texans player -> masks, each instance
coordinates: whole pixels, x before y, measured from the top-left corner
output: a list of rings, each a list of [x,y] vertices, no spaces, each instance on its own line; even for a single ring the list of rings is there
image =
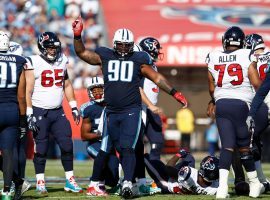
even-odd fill
[[[124,179],[122,189],[122,196],[125,198],[132,198],[132,179],[136,163],[134,148],[136,145],[140,130],[141,124],[141,98],[139,88],[140,79],[145,76],[156,83],[159,87],[169,94],[171,94],[174,98],[185,106],[187,106],[187,102],[184,96],[179,92],[174,89],[162,75],[153,70],[152,65],[152,61],[146,52],[133,52],[134,42],[134,38],[132,32],[127,29],[120,29],[116,31],[113,40],[113,49],[102,47],[97,48],[95,52],[86,50],[81,38],[81,33],[83,29],[83,24],[80,16],[78,19],[73,22],[74,42],[75,53],[84,61],[92,65],[101,65],[104,77],[104,85],[105,89],[104,93],[105,101],[107,105],[105,112],[105,130],[103,132],[110,141],[107,141],[106,147],[102,148],[97,157],[106,157],[110,148],[113,145],[120,154],[120,158],[124,173]],[[100,163],[98,168],[102,168],[103,163]]]
[[[64,189],[65,191],[78,192],[82,192],[82,190],[77,184],[74,178],[73,171],[73,150],[72,133],[70,123],[67,119],[62,108],[63,96],[65,94],[71,108],[73,117],[77,125],[80,123],[80,118],[74,94],[73,88],[68,75],[66,66],[68,62],[67,57],[62,53],[61,44],[56,34],[51,32],[44,32],[39,35],[37,43],[41,55],[34,55],[27,58],[28,62],[26,95],[27,105],[27,120],[29,129],[33,131],[34,140],[35,144],[34,163],[37,182],[36,187],[36,191],[40,194],[47,194],[47,190],[45,184],[44,174],[46,161],[46,156],[48,149],[49,137],[49,133],[53,134],[54,137],[61,150],[61,160],[65,171],[66,181]]]
[[[162,190],[162,193],[169,194],[167,193],[180,194],[194,194],[215,195],[217,191],[218,185],[219,171],[219,159],[213,156],[207,156],[201,161],[199,170],[195,169],[195,160],[193,156],[188,152],[184,149],[180,149],[178,153],[171,158],[166,165],[162,161],[158,160],[151,160],[147,154],[145,157],[145,161],[147,168],[148,173]],[[182,160],[179,162],[177,161]]]
[[[217,191],[216,198],[226,198],[228,195],[228,179],[230,166],[232,162],[233,150],[237,146],[239,149],[241,160],[246,170],[250,188],[249,197],[258,197],[263,189],[263,185],[259,182],[255,168],[254,159],[249,146],[250,144],[251,137],[245,122],[249,110],[248,105],[252,100],[254,95],[253,88],[257,89],[261,82],[257,71],[255,59],[251,55],[251,50],[246,49],[242,49],[244,43],[245,35],[239,27],[234,26],[231,27],[225,32],[222,40],[224,51],[216,51],[209,53],[206,59],[208,66],[208,74],[209,92],[212,98],[212,102],[216,104],[216,119],[222,146],[220,155],[219,186]]]
[[[260,104],[258,108],[255,115],[254,113],[257,108],[253,109],[255,108],[251,105],[250,116],[255,116],[254,120],[254,124],[256,124],[254,132],[253,148],[253,153],[255,161],[255,164],[258,175],[258,177],[261,183],[262,183],[266,186],[265,189],[269,191],[269,182],[266,178],[263,172],[260,160],[261,160],[262,144],[261,138],[261,134],[266,127],[267,127],[269,118],[270,118],[269,112],[270,104],[270,96],[268,91],[264,91],[268,93],[266,93],[266,98],[265,96],[264,101],[265,102]],[[254,54],[257,58],[258,60],[257,65],[257,69],[259,73],[259,75],[262,81],[264,80],[267,74],[268,67],[267,62],[269,61],[270,57],[270,52],[265,51],[265,44],[263,39],[261,35],[257,34],[251,34],[246,36],[244,48],[250,49],[254,50]],[[268,112],[268,117],[267,115]]]
[[[13,150],[18,137],[19,137],[19,132],[20,118],[24,117],[26,113],[26,104],[25,93],[26,89],[25,76],[24,68],[26,68],[26,59],[21,56],[13,54],[8,53],[10,43],[8,34],[0,30],[0,69],[1,73],[0,78],[0,108],[1,112],[0,121],[0,147],[3,159],[3,171],[4,185],[2,193],[2,199],[11,199],[11,194],[10,189],[13,176]],[[18,186],[16,183],[15,187],[21,187],[21,182]]]
[[[103,119],[103,112],[105,107],[104,96],[104,83],[103,78],[99,77],[92,77],[87,88],[88,94],[90,101],[82,105],[80,109],[80,112],[83,119],[82,123],[81,132],[81,136],[82,140],[88,142],[87,149],[89,156],[95,159],[101,147],[102,131],[103,127],[102,126],[103,122],[102,117]],[[118,169],[119,165],[119,160],[116,155],[114,149],[111,153],[106,164],[102,171],[102,175],[101,180],[97,183],[91,180],[91,181],[88,187],[87,194],[93,196],[106,196],[105,187],[104,183],[111,187],[115,187],[119,180],[119,173]],[[94,186],[98,185],[98,187]]]

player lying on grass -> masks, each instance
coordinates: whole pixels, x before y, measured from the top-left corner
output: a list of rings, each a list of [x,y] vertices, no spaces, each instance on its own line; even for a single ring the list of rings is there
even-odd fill
[[[218,187],[219,170],[218,172],[219,158],[212,156],[207,156],[201,161],[199,170],[195,169],[195,161],[193,156],[189,152],[184,149],[180,149],[179,153],[178,153],[171,158],[166,165],[162,161],[158,160],[150,160],[149,155],[145,154],[145,160],[146,166],[148,173],[162,191],[162,193],[185,194],[196,194],[215,195]],[[181,162],[178,162],[180,158]]]

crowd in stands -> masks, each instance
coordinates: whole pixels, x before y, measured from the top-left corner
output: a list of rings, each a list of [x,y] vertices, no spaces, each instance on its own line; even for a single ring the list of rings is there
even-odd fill
[[[69,70],[68,70],[70,78],[73,82],[74,89],[78,89],[86,87],[88,77],[97,73],[95,70],[90,70],[89,65],[79,59],[75,55],[73,47],[73,33],[71,28],[71,24],[74,19],[80,15],[81,15],[84,20],[85,28],[85,33],[83,36],[86,48],[94,49],[99,46],[103,27],[98,21],[98,16],[100,8],[99,0],[19,0],[0,0],[0,29],[10,32],[11,36],[11,40],[17,42],[22,45],[24,52],[24,56],[29,56],[35,54],[39,54],[36,41],[38,36],[41,32],[48,31],[54,32],[59,36],[64,53],[69,57]]]

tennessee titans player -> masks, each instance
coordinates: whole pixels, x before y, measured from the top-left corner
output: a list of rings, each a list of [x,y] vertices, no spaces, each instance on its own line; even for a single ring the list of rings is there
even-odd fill
[[[81,132],[81,136],[82,140],[88,142],[87,149],[89,156],[95,159],[101,147],[102,130],[103,120],[103,111],[105,107],[104,96],[104,83],[103,78],[99,77],[92,77],[87,88],[88,95],[90,99],[90,101],[82,105],[80,109],[80,112],[83,119],[82,123]],[[104,192],[105,184],[111,187],[115,187],[119,180],[119,173],[118,169],[119,165],[119,161],[116,155],[115,150],[112,151],[105,166],[102,171],[102,175],[101,180],[97,183],[91,180],[87,191],[88,195],[99,196],[103,196]],[[98,188],[94,186],[98,184]]]
[[[101,65],[104,77],[104,95],[107,106],[105,112],[105,130],[103,130],[103,134],[108,135],[107,139],[111,141],[106,142],[106,147],[102,148],[97,157],[105,157],[108,155],[108,151],[114,146],[120,154],[120,158],[124,173],[124,179],[122,189],[122,196],[125,198],[132,198],[132,179],[136,163],[134,148],[137,142],[141,125],[141,98],[139,88],[140,81],[143,76],[145,76],[156,83],[159,87],[169,94],[186,107],[187,106],[187,102],[184,96],[179,92],[173,88],[163,76],[152,69],[152,62],[149,56],[146,52],[133,52],[134,42],[134,38],[132,32],[127,29],[120,29],[115,32],[113,40],[113,49],[102,47],[97,48],[95,52],[85,49],[84,45],[81,38],[81,33],[83,29],[83,25],[81,17],[80,17],[73,22],[74,42],[74,46],[77,56],[86,62],[93,65]],[[99,168],[102,168],[103,163],[100,164]]]
[[[10,191],[11,183],[13,176],[13,149],[19,135],[20,118],[25,118],[26,111],[26,107],[25,90],[26,92],[25,74],[24,70],[26,67],[26,60],[21,56],[13,54],[8,53],[10,43],[8,34],[0,30],[0,108],[1,112],[0,121],[0,147],[3,159],[3,167],[4,187],[2,193],[2,199],[11,199],[11,195]],[[21,187],[22,183],[17,184],[15,181],[15,187]]]

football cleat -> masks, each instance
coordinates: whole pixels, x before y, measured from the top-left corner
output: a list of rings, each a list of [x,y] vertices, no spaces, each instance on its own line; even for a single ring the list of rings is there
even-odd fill
[[[99,189],[101,188],[97,185],[93,186],[88,186],[86,194],[89,196],[101,196],[106,197],[108,195],[106,191],[101,189]]]
[[[66,183],[64,189],[66,192],[82,193],[83,191],[84,190],[80,187],[78,185],[75,180],[74,176],[73,176],[69,179],[70,180],[66,179]]]
[[[11,200],[12,199],[12,195],[11,192],[3,192],[2,190],[1,194],[2,192],[1,199],[4,200]]]
[[[31,185],[31,183],[30,183],[26,180],[25,179],[22,185],[21,192],[21,196],[23,194],[30,189]]]
[[[229,197],[228,190],[228,185],[222,187],[218,187],[216,195],[216,199],[224,199]]]
[[[263,184],[265,189],[264,193],[267,193],[270,189],[270,183],[267,179],[267,181],[262,183]]]
[[[133,198],[132,183],[131,181],[124,181],[123,184],[121,194],[124,199],[129,199]]]
[[[117,196],[121,195],[121,186],[122,185],[118,184],[107,191],[109,192],[107,193],[114,195],[119,195]]]
[[[36,192],[40,195],[47,195],[48,193],[48,192],[45,186],[45,181],[43,180],[38,180],[36,186]]]
[[[249,189],[250,188],[249,196],[255,198],[259,197],[262,192],[263,194],[264,190],[264,185],[259,182],[250,182],[249,187],[250,185]]]

